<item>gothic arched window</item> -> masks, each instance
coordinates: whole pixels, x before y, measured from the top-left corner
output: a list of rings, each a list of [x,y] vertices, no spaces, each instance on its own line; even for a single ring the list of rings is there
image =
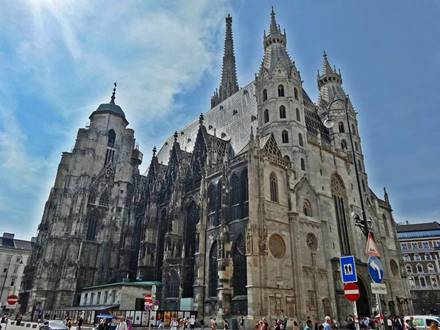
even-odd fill
[[[247,286],[247,266],[246,259],[245,242],[244,238],[241,233],[233,244],[232,254],[233,264],[233,273],[232,282],[233,292],[233,296],[240,296],[247,294],[246,284]]]
[[[284,86],[280,84],[278,87],[278,96],[280,97],[284,97],[285,95],[284,90]]]
[[[339,133],[343,133],[345,132],[344,123],[342,122],[340,122],[338,123]]]
[[[431,263],[430,262],[427,266],[428,272],[431,273],[435,273],[435,269],[433,264]]]
[[[96,200],[96,191],[95,189],[91,189],[89,193],[88,202],[90,204],[95,204]]]
[[[199,211],[197,205],[193,200],[186,208],[185,213],[185,239],[184,243],[185,255],[185,260],[184,264],[185,270],[183,277],[183,286],[182,297],[193,297],[193,288],[195,273],[195,259],[194,255],[196,251],[197,238],[196,237],[196,226],[199,221]]]
[[[299,143],[299,145],[302,146],[304,145],[303,138],[302,134],[300,132],[298,135]]]
[[[289,139],[287,130],[283,130],[282,133],[282,143],[289,143]]]
[[[423,273],[423,266],[421,264],[417,264],[416,267],[418,273]]]
[[[115,142],[116,138],[116,134],[114,130],[112,128],[110,131],[109,129],[108,136],[108,146],[110,147],[114,147]]]
[[[179,297],[180,281],[179,276],[176,271],[172,270],[169,275],[168,280],[166,286],[166,297],[173,298]]]
[[[276,202],[278,202],[278,184],[276,174],[272,172],[270,175],[270,195],[271,201]]]
[[[358,151],[359,151],[359,147],[357,142],[356,141],[354,142],[355,146],[355,150]]]
[[[268,109],[265,109],[264,112],[264,123],[270,122],[269,121],[269,113]]]
[[[262,95],[263,97],[263,101],[266,101],[268,97],[267,96],[267,91],[268,90],[264,89]]]
[[[209,278],[208,293],[209,297],[216,297],[217,295],[218,279],[218,260],[217,262],[218,257],[217,242],[214,242],[211,247],[211,249],[209,255]]]
[[[338,175],[333,175],[331,178],[331,190],[334,202],[335,212],[338,229],[338,233],[340,242],[341,254],[344,255],[350,255],[350,249],[348,227],[348,223],[346,213],[346,204],[347,206],[346,197],[346,190],[342,180]]]
[[[301,158],[300,161],[301,170],[305,171],[306,170],[305,166],[305,162],[304,158]]]
[[[86,239],[89,240],[94,241],[96,238],[97,228],[97,224],[99,215],[97,211],[95,210],[89,214],[87,222],[87,228]]]
[[[304,215],[308,216],[312,216],[312,209],[311,204],[307,199],[304,201],[303,210]]]
[[[356,135],[356,131],[355,126],[353,123],[352,125],[351,128],[352,126],[352,131],[353,135]]]
[[[107,189],[100,195],[99,205],[104,206],[108,206],[110,201],[110,196],[108,191]]]
[[[286,109],[284,105],[281,105],[279,109],[279,114],[281,119],[285,119],[286,117]]]
[[[248,172],[246,167],[242,172],[241,175],[241,187],[242,207],[242,216],[243,218],[248,216],[248,201],[249,197],[248,196]]]
[[[409,264],[408,263],[405,267],[407,274],[412,274],[412,266]]]
[[[347,143],[345,139],[342,139],[341,142],[341,146],[342,150],[346,150],[347,148]]]
[[[298,90],[295,86],[294,91],[294,96],[297,101],[299,99]]]
[[[300,112],[300,111],[297,107],[296,110],[296,120],[300,122],[301,121]]]
[[[232,216],[232,220],[239,219],[240,217],[241,188],[240,181],[239,177],[234,173],[231,178],[231,200]]]

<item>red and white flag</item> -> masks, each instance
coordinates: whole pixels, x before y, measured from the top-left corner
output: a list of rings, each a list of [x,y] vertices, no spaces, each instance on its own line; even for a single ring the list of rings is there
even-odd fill
[[[380,254],[376,244],[373,237],[372,233],[368,233],[368,235],[366,247],[366,251],[365,251],[368,256],[373,256],[380,257]]]

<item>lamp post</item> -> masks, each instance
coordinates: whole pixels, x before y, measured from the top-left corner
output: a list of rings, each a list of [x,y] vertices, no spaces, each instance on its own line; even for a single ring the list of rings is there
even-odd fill
[[[362,192],[361,187],[359,175],[359,171],[356,160],[356,156],[354,148],[353,138],[351,129],[349,116],[348,111],[348,103],[349,99],[348,95],[345,95],[344,106],[344,110],[346,118],[348,129],[353,160],[356,178],[360,200],[362,212],[362,219],[360,220],[356,219],[356,225],[358,225],[366,237],[368,237],[369,229],[368,221],[366,215]],[[326,109],[326,113],[321,114],[325,116],[323,122],[323,123],[326,128],[331,128],[334,126],[334,122],[329,115],[331,106],[337,101],[341,101],[340,99],[336,99],[329,103]]]

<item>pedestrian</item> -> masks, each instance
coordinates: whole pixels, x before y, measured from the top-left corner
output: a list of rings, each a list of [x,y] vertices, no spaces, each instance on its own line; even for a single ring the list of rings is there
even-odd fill
[[[244,318],[245,317],[241,316],[239,324],[240,330],[244,330]]]
[[[173,330],[177,330],[177,328],[179,324],[180,323],[176,320],[178,319],[173,318],[170,325],[170,329]]]
[[[127,324],[123,316],[121,315],[119,316],[118,317],[118,323],[116,327],[116,330],[128,330]]]
[[[217,326],[216,319],[214,318],[212,319],[211,320],[211,330],[217,330]]]
[[[304,328],[304,330],[312,330],[312,321],[309,319],[307,319],[306,324]]]
[[[160,319],[158,327],[158,330],[164,330],[164,323],[163,319]]]
[[[404,330],[412,330],[411,324],[410,323],[410,319],[407,319],[406,321],[405,319]]]
[[[77,323],[77,329],[80,330],[81,330],[82,325],[84,321],[83,317],[82,316],[81,314],[80,316]]]
[[[190,329],[193,330],[195,327],[195,317],[196,316],[192,315],[189,321]]]
[[[223,319],[223,328],[224,330],[228,330],[229,328],[229,324],[227,320],[225,319]]]
[[[126,320],[127,328],[127,330],[132,330],[132,323],[130,319],[128,317]]]
[[[72,321],[70,317],[68,317],[67,320],[66,325],[69,330],[71,329],[72,325]]]
[[[324,328],[324,330],[332,330],[332,325],[331,327],[332,320],[330,316],[325,316],[325,322],[322,324]]]

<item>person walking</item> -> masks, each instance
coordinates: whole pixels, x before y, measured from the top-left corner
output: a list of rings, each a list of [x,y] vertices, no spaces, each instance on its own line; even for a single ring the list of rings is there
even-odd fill
[[[216,319],[214,318],[212,319],[211,320],[211,330],[217,330],[217,326]]]
[[[332,320],[330,316],[325,316],[325,322],[322,324],[324,328],[324,330],[332,330],[332,325],[331,327],[332,321]]]
[[[239,326],[240,330],[244,330],[244,318],[242,315],[239,322]]]
[[[229,324],[227,320],[225,319],[223,319],[223,330],[228,330],[229,328]]]
[[[311,319],[307,319],[306,324],[304,327],[304,330],[312,330],[312,323]]]
[[[80,330],[81,330],[81,328],[83,324],[84,320],[82,314],[81,314],[78,320],[77,325],[77,329]]]
[[[127,324],[124,317],[121,314],[118,318],[118,323],[116,327],[116,330],[128,330]]]
[[[174,317],[171,322],[170,329],[173,330],[177,330],[177,328],[179,324],[179,323]]]

